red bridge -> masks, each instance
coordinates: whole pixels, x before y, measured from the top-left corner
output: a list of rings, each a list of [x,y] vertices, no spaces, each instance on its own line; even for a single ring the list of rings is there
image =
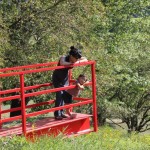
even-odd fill
[[[61,131],[65,136],[78,135],[88,133],[94,131],[96,132],[98,128],[97,125],[97,121],[96,98],[96,88],[95,65],[95,61],[89,61],[78,64],[73,65],[75,69],[75,67],[81,66],[85,66],[89,65],[91,72],[91,81],[85,85],[87,86],[91,86],[91,97],[87,98],[75,97],[74,99],[74,103],[59,107],[51,108],[33,112],[29,113],[28,114],[27,110],[32,108],[44,105],[52,105],[55,101],[50,99],[49,101],[26,105],[25,100],[26,98],[45,94],[49,94],[53,92],[74,88],[76,86],[71,84],[72,80],[72,73],[70,70],[69,81],[70,85],[65,87],[59,88],[53,88],[51,83],[46,83],[35,85],[29,86],[25,86],[25,75],[51,71],[57,69],[65,68],[68,66],[56,66],[58,62],[53,62],[40,64],[36,64],[9,68],[0,69],[0,79],[5,78],[14,77],[18,78],[20,87],[17,87],[13,89],[7,89],[5,90],[1,89],[0,94],[0,137],[16,135],[22,135],[22,134],[28,138],[32,138],[35,136],[39,136],[45,134],[57,136]],[[85,114],[77,113],[77,117],[73,119],[67,118],[59,121],[54,119],[54,117],[47,117],[41,120],[39,120],[33,123],[28,122],[27,119],[28,118],[56,111],[56,110],[65,109],[71,107],[75,107],[83,105],[87,105],[88,104],[92,105],[92,114]],[[6,101],[12,101],[16,99],[20,99],[21,103],[21,107],[14,108],[10,109],[2,109],[2,103]],[[13,117],[8,117],[6,118],[2,116],[11,112],[17,111],[21,109],[21,115]],[[5,124],[14,121],[19,121],[17,120],[21,120],[21,124],[10,127],[8,128],[2,126]],[[39,89],[42,87],[50,87],[47,89],[41,90],[35,92],[34,89]],[[27,93],[28,90],[33,92]],[[12,93],[15,93],[15,95],[12,96]]]

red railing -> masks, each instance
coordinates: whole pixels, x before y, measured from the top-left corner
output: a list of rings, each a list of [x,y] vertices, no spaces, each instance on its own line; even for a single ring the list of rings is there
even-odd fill
[[[87,86],[90,85],[92,86],[92,98],[88,99],[89,98],[78,98],[80,97],[73,98],[76,100],[81,102],[79,102],[59,107],[52,108],[26,114],[26,109],[35,107],[43,105],[50,104],[54,103],[54,100],[50,100],[48,101],[35,104],[25,105],[25,98],[54,92],[73,88],[76,86],[74,85],[69,84],[69,86],[58,88],[53,88],[39,91],[30,93],[24,93],[28,90],[36,89],[41,87],[52,86],[52,83],[47,83],[25,87],[24,80],[25,75],[27,74],[31,74],[41,72],[49,71],[57,69],[66,68],[72,66],[56,66],[57,62],[52,62],[48,63],[38,64],[23,66],[8,68],[0,69],[0,78],[15,76],[18,76],[20,81],[20,88],[17,88],[5,90],[1,90],[0,93],[0,127],[1,127],[3,123],[20,119],[22,120],[22,132],[25,136],[27,132],[26,129],[26,118],[43,114],[56,111],[56,110],[65,109],[71,107],[79,106],[88,104],[92,104],[93,106],[93,114],[94,131],[97,131],[98,127],[97,126],[97,118],[96,97],[96,84],[95,65],[95,61],[87,61],[89,62],[84,62],[77,64],[73,65],[73,67],[89,65],[91,66],[91,82],[88,83]],[[21,107],[13,108],[12,109],[2,110],[1,106],[2,102],[14,100],[15,99],[20,99],[21,101]],[[7,118],[2,119],[2,114],[11,112],[16,111],[17,111],[20,110],[22,112],[20,116],[18,116]],[[8,94],[15,92],[16,92],[20,93],[18,95],[10,96],[4,96]],[[70,72],[69,78],[70,82],[72,80],[71,78],[71,74]]]

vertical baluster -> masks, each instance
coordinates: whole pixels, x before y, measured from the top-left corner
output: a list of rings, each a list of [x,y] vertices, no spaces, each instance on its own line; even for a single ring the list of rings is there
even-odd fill
[[[98,129],[97,120],[97,111],[96,96],[96,79],[95,66],[95,62],[91,65],[92,79],[92,90],[93,104],[93,114],[94,128],[95,133]]]
[[[21,107],[22,121],[22,131],[25,136],[26,134],[26,115],[25,100],[25,94],[24,90],[25,92],[24,87],[24,74],[20,74],[20,86],[21,100]]]

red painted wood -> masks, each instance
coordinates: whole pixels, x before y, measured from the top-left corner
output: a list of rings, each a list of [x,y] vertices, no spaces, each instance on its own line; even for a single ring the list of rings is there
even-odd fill
[[[1,106],[2,106],[0,101],[0,130],[2,127],[2,121],[1,123],[2,116],[1,109],[2,111]]]
[[[36,116],[38,115],[47,113],[52,112],[56,110],[64,109],[75,106],[79,106],[92,103],[92,100],[83,98],[74,98],[79,100],[83,102],[80,102],[76,103],[63,106],[59,107],[60,108],[56,107],[58,108],[54,107],[56,108],[47,109],[39,111],[26,114],[27,119],[28,118],[32,116]],[[26,108],[30,108],[41,105],[44,103],[45,104],[50,104],[54,103],[54,100],[51,100],[47,102],[43,102],[36,104],[34,104],[26,106]],[[15,117],[8,118],[2,119],[1,118],[1,123],[4,123],[9,121],[13,121],[17,120],[21,118],[21,116],[17,116]],[[21,110],[21,107],[17,107],[19,108],[16,108],[4,110],[1,111],[1,114],[14,111],[19,110]]]
[[[33,89],[35,89],[48,86],[52,86],[52,83],[45,83],[43,84],[36,85],[32,86],[29,86],[24,88],[25,91]],[[12,89],[0,91],[0,94],[7,94],[15,92],[13,93],[17,92],[20,92],[20,88],[14,88],[16,89]]]
[[[51,109],[47,109],[35,112],[27,114],[26,116],[28,117],[31,116],[29,117],[33,116],[36,116],[42,114],[49,113],[50,112],[54,112],[55,110],[59,110],[72,107],[79,106],[92,103],[94,101],[90,100],[85,101],[76,103],[63,106],[52,108]]]
[[[97,111],[96,96],[96,78],[95,67],[95,63],[91,65],[92,79],[92,84],[93,82],[92,86],[92,90],[93,104],[93,112],[94,126],[94,131],[96,132],[98,130],[97,121]]]
[[[63,87],[61,88],[49,89],[36,92],[35,92],[24,94],[25,97],[30,97],[40,95],[54,92],[62,90],[71,89],[75,87],[75,85],[71,85],[69,86]],[[3,97],[1,100],[1,102],[2,102],[15,99],[19,99],[20,97],[20,95],[16,95],[14,96]],[[91,82],[86,85],[91,85],[92,83]],[[6,94],[8,93],[4,93],[4,92],[3,90],[3,94]],[[24,90],[25,92],[25,87]]]
[[[2,108],[1,97],[1,93],[0,96],[0,130],[2,127],[2,121],[1,123],[2,116],[2,112],[1,114]],[[0,89],[1,91],[1,86]]]
[[[21,91],[20,89],[21,95],[21,107],[22,113],[21,111],[22,119],[22,130],[24,135],[26,135],[26,110],[25,106],[26,108],[25,103],[25,96],[24,83],[24,74],[21,74],[20,77],[20,83],[21,83],[20,87]]]
[[[71,66],[54,66],[58,63],[54,62],[41,64],[36,64],[25,66],[21,66],[17,67],[0,69],[1,75],[0,73],[0,78],[4,77],[15,76],[19,78],[20,76],[20,88],[9,89],[0,91],[0,103],[16,99],[20,99],[22,104],[21,107],[11,109],[3,110],[0,109],[0,115],[10,112],[18,110],[22,110],[22,115],[14,117],[8,118],[1,118],[0,121],[0,125],[6,122],[17,120],[21,119],[22,123],[20,127],[14,127],[10,129],[6,129],[8,130],[8,132],[4,129],[0,129],[0,135],[3,131],[4,134],[1,135],[7,135],[11,133],[16,133],[17,135],[22,134],[26,135],[26,132],[29,136],[31,134],[31,130],[29,133],[30,124],[26,124],[26,118],[43,114],[56,111],[56,110],[65,109],[70,107],[74,107],[88,104],[92,104],[93,106],[94,131],[97,131],[97,121],[96,100],[96,90],[95,61],[87,61],[89,62],[85,62],[78,64],[73,65],[73,67],[89,65],[91,65],[92,81],[85,85],[87,86],[91,86],[92,84],[92,98],[85,98],[77,97],[73,99],[77,101],[78,102],[71,104],[55,108],[52,108],[39,111],[26,114],[26,109],[35,107],[43,105],[46,105],[54,103],[54,100],[50,100],[46,102],[43,102],[36,104],[25,106],[25,98],[44,94],[48,94],[54,92],[73,88],[76,86],[71,84],[68,86],[60,88],[55,88],[51,87],[50,89],[47,89],[36,92],[26,93],[27,90],[30,90],[39,88],[47,86],[52,86],[52,83],[44,83],[42,84],[29,86],[25,87],[24,84],[24,75],[29,74],[41,72],[50,71],[56,69],[66,68]],[[66,131],[65,134],[69,134],[73,132],[73,133],[77,135],[83,133],[88,133],[90,129],[89,117],[87,116],[86,118],[82,119],[75,120],[75,119],[67,121],[66,119],[63,119],[59,125],[58,122],[53,122],[53,125],[54,123],[53,130],[50,131],[57,134],[57,130],[63,131],[64,127],[68,126],[69,127]],[[35,129],[35,134],[36,132],[38,136],[49,131],[49,125],[44,127],[44,128]],[[70,73],[70,83],[74,81],[71,79],[72,75]],[[16,95],[12,96],[6,94],[10,94],[12,93],[16,93]],[[45,121],[45,125],[47,124]],[[78,121],[75,123],[73,122]]]
[[[4,73],[0,74],[0,77],[6,77],[18,75],[23,74],[28,74],[40,72],[43,72],[52,70],[66,68],[74,66],[73,67],[88,65],[89,63],[89,65],[95,63],[94,61],[89,61],[87,62],[83,62],[79,64],[76,64],[68,66],[57,66],[53,67],[52,65],[52,67],[42,68],[38,69],[28,70],[17,72]]]
[[[0,69],[0,72],[5,72],[10,71],[8,72],[13,71],[18,71],[16,70],[20,71],[19,70],[29,69],[27,70],[40,67],[49,66],[55,65],[59,62],[50,62],[48,63],[34,64],[32,65],[20,66],[15,67],[7,68]]]
[[[61,120],[61,123],[54,123],[56,124],[51,126],[49,125],[42,128],[36,129],[33,130],[35,131],[29,131],[26,135],[26,137],[32,139],[37,136],[46,135],[44,134],[49,135],[56,136],[60,134],[66,135],[67,136],[75,134],[79,134],[86,131],[87,132],[91,131],[90,128],[90,123],[89,118],[81,118],[83,119],[74,120],[63,122]]]
[[[65,134],[65,135],[78,134],[82,133],[83,132],[89,132],[90,130],[90,119],[91,115],[84,114],[80,114],[78,113],[76,118],[74,119],[66,118],[62,120],[55,120],[52,116],[51,118],[47,118],[40,120],[39,120],[34,123],[27,123],[26,126],[26,136],[32,138],[33,138],[34,135],[39,136],[43,134],[53,135],[57,135],[61,132]],[[0,129],[0,137],[16,135],[21,135],[22,133],[22,126],[20,125],[9,128],[6,128]]]

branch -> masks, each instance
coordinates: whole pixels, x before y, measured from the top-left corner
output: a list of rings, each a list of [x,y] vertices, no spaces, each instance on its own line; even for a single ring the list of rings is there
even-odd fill
[[[4,26],[0,25],[1,30],[2,29],[5,29]]]
[[[58,0],[54,5],[46,9],[39,12],[34,15],[37,16],[40,14],[50,10],[54,8],[62,2],[66,1],[64,0]]]
[[[150,96],[150,91],[148,91],[148,93],[144,96],[142,97],[146,99]]]
[[[116,125],[122,128],[122,129],[126,129],[124,128],[120,125],[118,125],[123,123],[124,122],[117,123],[112,120],[112,119],[106,118],[111,121]]]
[[[149,100],[148,97],[150,96],[150,92],[148,92],[150,91],[146,92],[143,94],[142,95],[140,100],[137,105],[137,108],[141,108],[144,103]]]
[[[150,127],[149,129],[147,125],[146,129],[139,131],[140,132],[146,132],[144,131],[150,130]]]
[[[21,18],[20,18],[17,20],[9,26],[9,28],[13,28],[17,26],[16,25],[23,19]]]
[[[149,119],[143,122],[144,123],[140,125],[143,127],[149,122],[150,122],[150,117]],[[148,115],[147,114],[147,116],[148,116]]]
[[[147,113],[150,109],[150,107],[148,107],[145,111],[141,120],[139,124],[138,130],[140,130],[144,125],[150,121],[150,117],[148,120],[144,121],[146,117],[147,119],[148,115]]]
[[[5,56],[4,60],[10,61],[11,63],[16,64],[18,62],[16,61],[11,60],[9,57],[6,58]]]
[[[45,11],[51,10],[51,9],[55,8],[56,6],[59,5],[61,2],[64,2],[65,0],[59,0],[59,1],[57,1],[54,5],[44,10],[43,10],[36,13],[35,16],[38,16],[39,14],[44,13]],[[23,19],[24,16],[21,15],[20,18],[17,19],[14,23],[12,23],[9,27],[10,28],[16,27],[17,24]],[[32,18],[30,17],[27,19],[27,21],[30,21]],[[26,9],[24,11],[26,11]],[[23,9],[22,10],[23,10]],[[33,11],[32,12],[33,12]],[[25,17],[26,17],[26,16]]]

